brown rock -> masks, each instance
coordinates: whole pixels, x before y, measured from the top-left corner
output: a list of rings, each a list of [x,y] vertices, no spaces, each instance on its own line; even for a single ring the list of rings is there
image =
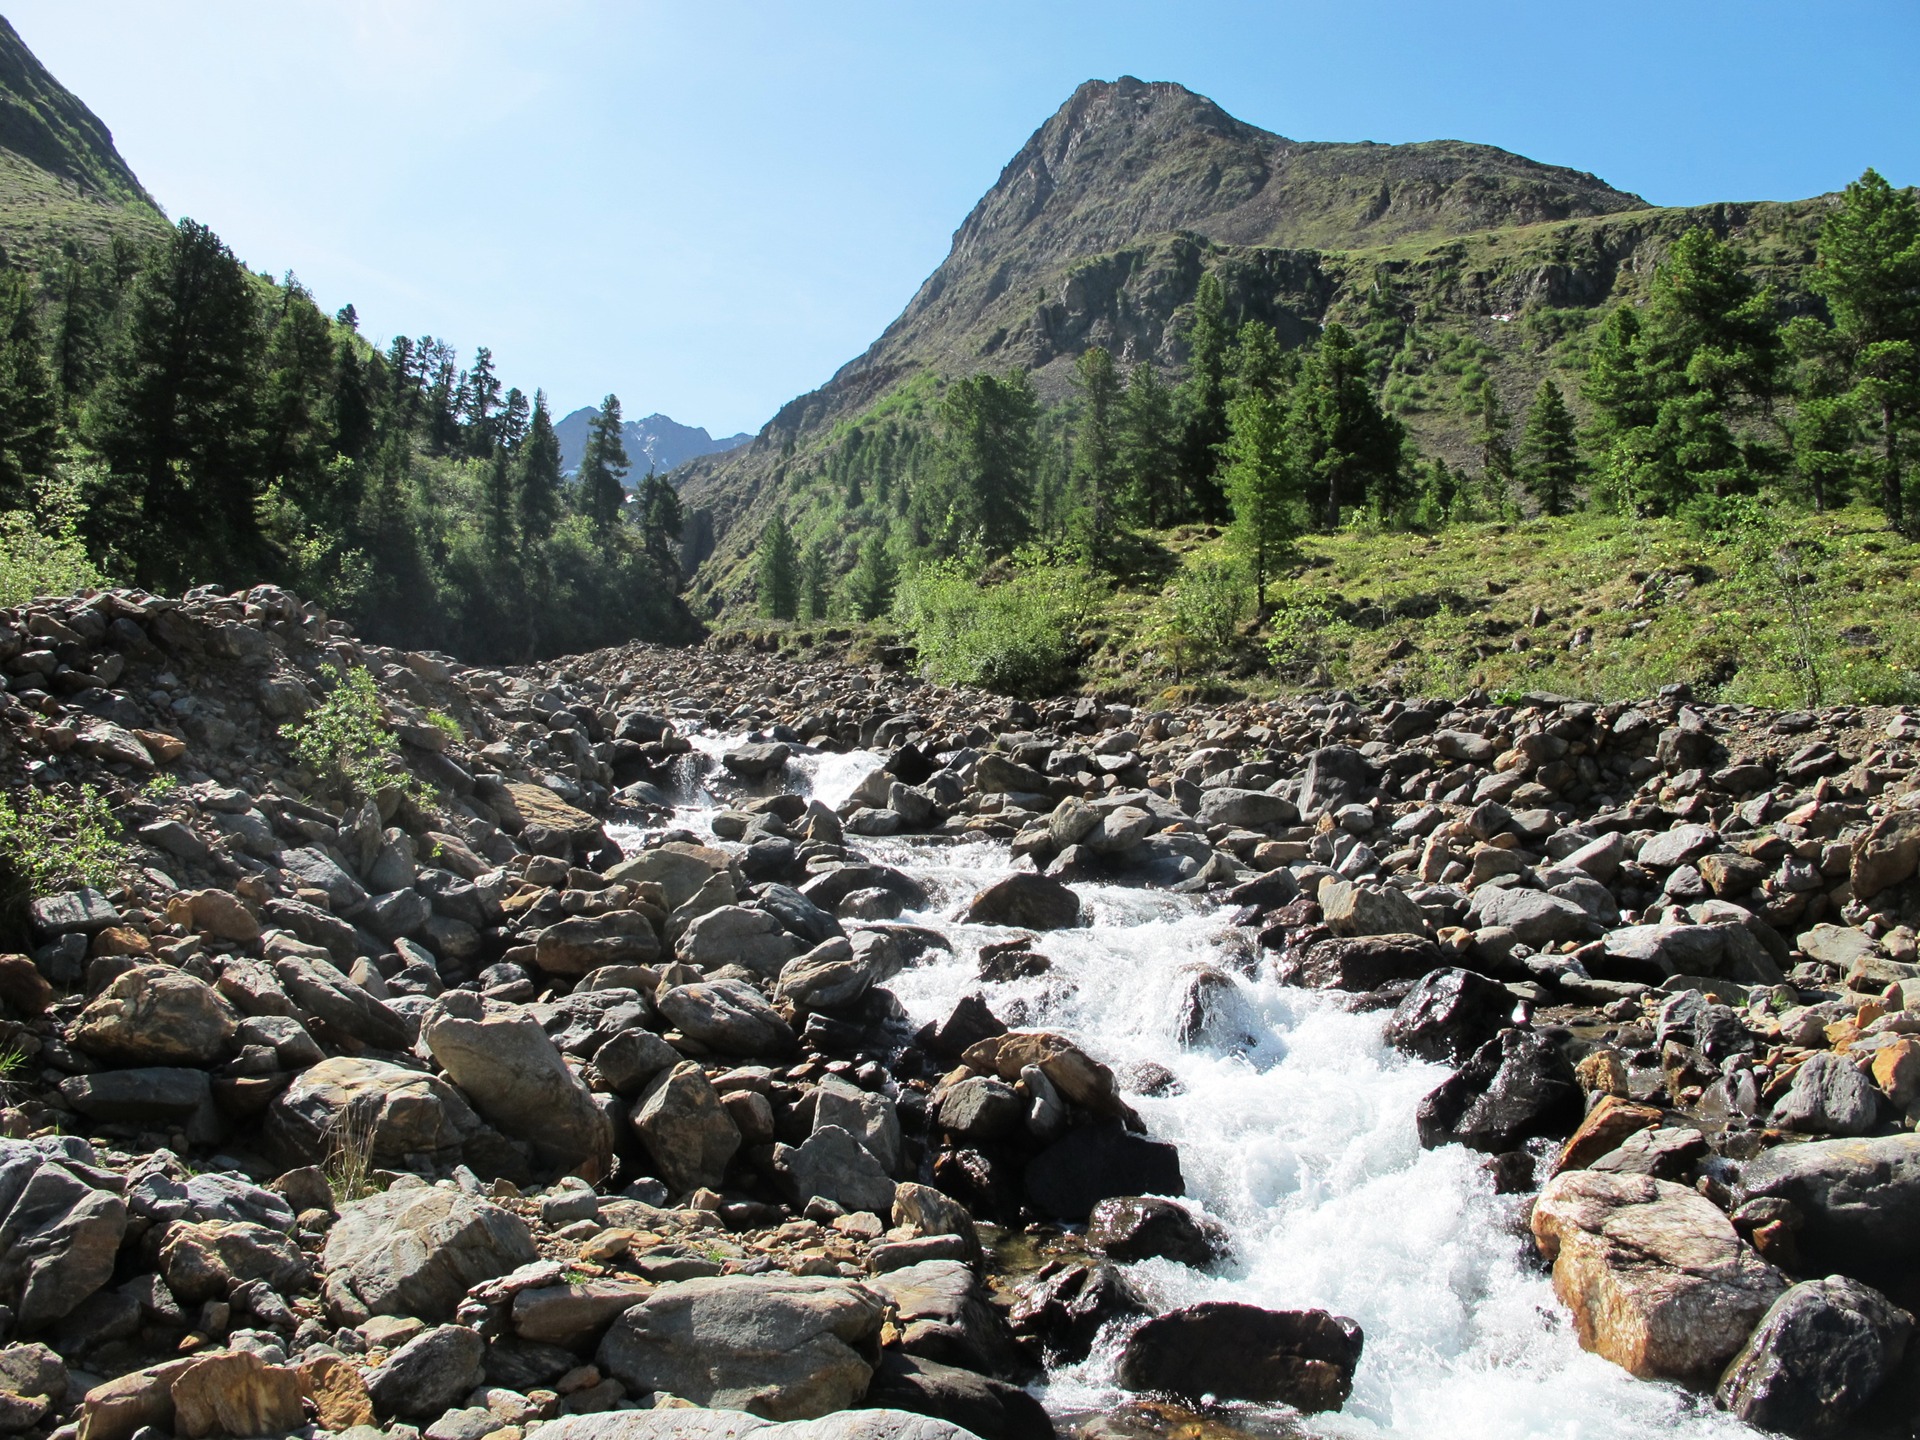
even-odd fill
[[[1555,1175],[1565,1171],[1585,1169],[1602,1156],[1613,1151],[1632,1134],[1658,1126],[1663,1114],[1657,1108],[1630,1103],[1613,1094],[1605,1094],[1594,1107],[1562,1148],[1550,1172]]]
[[[28,956],[17,954],[0,955],[0,1003],[22,1016],[37,1016],[45,1010],[52,997],[52,987]]]
[[[137,1431],[147,1425],[170,1430],[174,1419],[174,1403],[171,1390],[172,1381],[195,1362],[185,1358],[125,1374],[89,1390],[82,1405],[77,1440],[128,1440]]]
[[[1696,1191],[1645,1176],[1583,1170],[1564,1173],[1551,1180],[1534,1207],[1531,1227],[1541,1254],[1552,1262],[1555,1293],[1571,1311],[1581,1345],[1643,1378],[1711,1379],[1744,1342],[1788,1281],[1741,1240],[1727,1216]]]
[[[193,1440],[211,1436],[251,1437],[281,1434],[305,1424],[302,1377],[291,1367],[271,1365],[250,1351],[216,1353],[193,1360],[172,1383],[175,1434]]]
[[[187,896],[193,928],[215,938],[247,944],[258,939],[261,933],[261,927],[256,917],[237,897],[228,892],[214,889],[204,889]]]
[[[1884,816],[1854,846],[1850,869],[1851,884],[1855,898],[1865,900],[1911,877],[1920,863],[1920,810],[1896,810]]]
[[[359,1425],[375,1424],[375,1411],[363,1378],[357,1366],[336,1356],[321,1356],[299,1365],[298,1369],[305,1394],[313,1401],[319,1426],[327,1430],[337,1432]]]
[[[239,1018],[233,1007],[208,986],[192,976],[162,965],[139,966],[120,975],[82,1011],[71,1033],[74,1045],[89,1055],[118,1066],[204,1065],[220,1057],[238,1028]]]
[[[1019,1081],[1023,1068],[1036,1065],[1067,1101],[1105,1117],[1131,1119],[1134,1112],[1120,1099],[1112,1071],[1060,1035],[1045,1032],[1019,1032],[990,1037],[968,1048],[962,1058],[964,1065],[979,1074],[994,1076],[1010,1084]]]
[[[1583,1091],[1624,1098],[1629,1095],[1628,1076],[1624,1061],[1619,1052],[1609,1047],[1600,1047],[1590,1052],[1575,1067],[1575,1076]]]

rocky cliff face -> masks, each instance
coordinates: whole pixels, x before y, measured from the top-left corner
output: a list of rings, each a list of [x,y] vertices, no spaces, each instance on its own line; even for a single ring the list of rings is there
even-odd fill
[[[631,463],[629,481],[634,484],[651,470],[664,474],[694,458],[724,452],[746,443],[751,437],[743,433],[715,439],[704,427],[687,426],[657,412],[642,419],[624,421],[621,435]],[[582,407],[559,420],[554,427],[561,446],[563,472],[574,474],[585,451],[590,420],[595,413],[594,407]]]

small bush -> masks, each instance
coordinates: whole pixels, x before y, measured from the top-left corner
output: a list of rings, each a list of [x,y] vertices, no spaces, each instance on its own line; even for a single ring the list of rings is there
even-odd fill
[[[428,712],[426,719],[428,723],[448,736],[449,740],[457,741],[461,739],[463,733],[458,721],[446,713],[437,710]]]
[[[353,1098],[336,1116],[326,1131],[326,1154],[321,1168],[337,1204],[349,1203],[375,1193],[380,1187],[374,1183],[374,1150],[382,1101],[378,1096],[361,1095]]]
[[[129,859],[129,849],[120,839],[121,827],[105,801],[93,786],[81,786],[77,801],[30,788],[17,801],[0,798],[0,855],[18,885],[35,897],[78,887],[109,889],[116,883],[118,869]]]
[[[1072,566],[1031,563],[1019,566],[1010,580],[984,585],[956,561],[922,565],[901,587],[894,612],[912,638],[929,676],[943,683],[973,685],[1007,694],[1034,694],[1056,689],[1068,681],[1081,646],[1081,631],[1097,612],[1102,588],[1083,570]]]
[[[397,740],[387,723],[372,676],[365,668],[357,667],[338,674],[334,688],[322,702],[301,719],[282,726],[280,734],[292,744],[296,759],[320,781],[364,798],[394,787],[410,788],[412,782],[403,765]]]
[[[1253,593],[1243,566],[1233,561],[1197,555],[1189,558],[1178,577],[1159,601],[1154,618],[1155,639],[1166,646],[1174,658],[1176,675],[1216,665],[1229,655],[1238,640],[1240,628],[1253,606]]]
[[[38,486],[33,510],[0,511],[0,606],[13,607],[40,596],[67,595],[81,590],[102,588],[111,581],[89,558],[77,527],[83,509],[79,481],[65,474]]]

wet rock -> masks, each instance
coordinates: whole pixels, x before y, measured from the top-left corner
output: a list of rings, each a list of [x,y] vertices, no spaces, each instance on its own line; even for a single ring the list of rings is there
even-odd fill
[[[1648,1177],[1587,1172],[1569,1171],[1551,1180],[1533,1209],[1531,1227],[1542,1256],[1553,1264],[1555,1292],[1572,1313],[1581,1345],[1643,1378],[1702,1380],[1716,1375],[1787,1286],[1785,1278],[1751,1251],[1723,1212],[1695,1191]]]
[[[1074,1363],[1086,1358],[1102,1330],[1112,1321],[1149,1313],[1145,1303],[1117,1268],[1104,1262],[1068,1263],[1053,1261],[1020,1287],[1007,1317],[1016,1334],[1038,1342],[1057,1362]]]
[[[120,1066],[207,1065],[220,1057],[238,1029],[239,1014],[207,984],[181,971],[158,965],[137,966],[120,975],[82,1011],[72,1031],[72,1044],[93,1057]]]
[[[1561,1149],[1553,1167],[1553,1173],[1586,1168],[1615,1150],[1634,1134],[1659,1127],[1664,1115],[1656,1107],[1634,1104],[1615,1095],[1605,1094],[1599,1099]]]
[[[1201,1269],[1224,1257],[1230,1248],[1226,1230],[1217,1222],[1173,1201],[1153,1196],[1131,1196],[1102,1200],[1090,1212],[1087,1233],[1088,1245],[1125,1264],[1152,1258],[1164,1258]]]
[[[593,1179],[605,1175],[610,1168],[612,1135],[588,1090],[535,1019],[524,1014],[469,1020],[446,1015],[427,1028],[423,1037],[435,1060],[489,1122],[505,1134],[530,1142],[541,1165]]]
[[[1364,1340],[1356,1322],[1321,1311],[1272,1311],[1230,1302],[1209,1302],[1177,1310],[1148,1321],[1128,1338],[1119,1359],[1117,1382],[1128,1390],[1177,1395],[1194,1401],[1206,1396],[1285,1404],[1310,1413],[1338,1410],[1348,1398]]]
[[[1582,1120],[1583,1097],[1570,1065],[1549,1041],[1530,1031],[1507,1029],[1474,1053],[1458,1072],[1422,1100],[1415,1118],[1421,1142],[1427,1149],[1455,1142],[1490,1155],[1512,1150],[1528,1139],[1566,1135]]]
[[[1512,1022],[1516,1001],[1504,985],[1468,970],[1449,968],[1435,970],[1421,977],[1396,1008],[1384,1029],[1385,1040],[1420,1059],[1456,1065],[1482,1047]]]
[[[1873,1128],[1879,1113],[1879,1097],[1870,1080],[1843,1057],[1823,1050],[1808,1057],[1800,1066],[1786,1092],[1777,1101],[1770,1116],[1773,1124],[1791,1129],[1840,1136],[1861,1136]]]
[[[843,1011],[857,1004],[878,978],[879,968],[873,950],[858,954],[848,940],[835,938],[786,963],[780,972],[775,996],[792,1003],[799,1011]]]
[[[648,1082],[633,1113],[634,1125],[662,1177],[674,1192],[685,1193],[702,1186],[717,1187],[741,1142],[739,1131],[699,1065],[682,1061]]]
[[[965,917],[969,923],[1005,926],[1041,931],[1069,928],[1079,924],[1083,915],[1079,898],[1063,884],[1044,876],[1026,872],[1014,872],[974,895]]]
[[[1900,1364],[1912,1332],[1913,1318],[1877,1291],[1854,1280],[1837,1276],[1795,1284],[1777,1299],[1728,1366],[1715,1392],[1716,1403],[1753,1427],[1806,1440],[1845,1434],[1855,1413],[1881,1389]]]
[[[342,1206],[338,1221],[330,1228],[324,1253],[325,1293],[330,1308],[354,1321],[369,1315],[417,1316],[430,1321],[450,1319],[469,1287],[509,1272],[538,1256],[527,1224],[507,1209],[452,1190],[409,1184]]]
[[[791,748],[783,742],[743,744],[723,753],[722,762],[728,770],[744,778],[756,779],[785,768],[792,754]]]
[[[1055,1440],[1055,1428],[1040,1403],[1016,1385],[965,1369],[893,1350],[885,1350],[862,1403],[867,1406],[907,1411],[944,1420],[983,1440]]]
[[[1084,1220],[1102,1199],[1145,1194],[1175,1196],[1185,1193],[1176,1146],[1134,1135],[1116,1122],[1101,1122],[1077,1127],[1034,1158],[1027,1166],[1025,1181],[1028,1200],[1040,1213],[1072,1221]]]
[[[1394,981],[1415,980],[1446,965],[1446,955],[1436,944],[1414,933],[1319,940],[1297,957],[1284,957],[1281,968],[1283,978],[1293,984],[1358,992],[1372,991]]]
[[[1871,1281],[1920,1264],[1920,1232],[1910,1220],[1920,1209],[1920,1135],[1901,1134],[1885,1137],[1829,1140],[1778,1146],[1741,1165],[1739,1193],[1746,1198],[1775,1198],[1790,1201],[1805,1220],[1797,1239],[1810,1267]]]
[[[703,1406],[741,1409],[771,1419],[804,1419],[828,1414],[858,1403],[873,1377],[867,1358],[885,1315],[885,1302],[867,1286],[840,1280],[771,1274],[698,1279],[664,1285],[614,1322],[597,1353],[597,1363],[634,1393],[664,1391]]]
[[[484,1377],[485,1343],[478,1334],[464,1326],[447,1324],[428,1329],[406,1342],[367,1377],[367,1388],[378,1413],[423,1422],[437,1417],[479,1384]]]
[[[127,1208],[120,1196],[95,1185],[91,1151],[82,1141],[63,1148],[0,1139],[0,1301],[12,1309],[16,1332],[30,1335],[69,1315],[111,1278],[119,1246],[128,1226]]]

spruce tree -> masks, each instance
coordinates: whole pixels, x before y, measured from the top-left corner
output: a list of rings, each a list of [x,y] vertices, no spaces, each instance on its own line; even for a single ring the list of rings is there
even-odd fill
[[[677,492],[669,481],[650,470],[637,495],[637,511],[643,546],[678,589],[680,578],[679,549],[685,525],[684,510]]]
[[[1511,494],[1515,473],[1512,447],[1510,441],[1511,420],[1491,379],[1482,382],[1476,397],[1475,414],[1477,425],[1475,441],[1481,456],[1481,482],[1491,512],[1497,515],[1509,510],[1512,503]]]
[[[801,614],[804,619],[817,623],[828,619],[830,604],[830,573],[828,559],[823,545],[817,540],[807,546],[800,561]]]
[[[1543,379],[1528,417],[1521,448],[1521,479],[1546,514],[1554,517],[1565,513],[1570,508],[1581,467],[1575,423],[1561,392],[1551,379]]]
[[[1223,515],[1224,498],[1216,477],[1220,462],[1220,447],[1228,436],[1227,360],[1232,337],[1226,315],[1224,294],[1217,275],[1210,271],[1200,279],[1185,335],[1188,353],[1185,375],[1179,389],[1180,435],[1179,445],[1181,496],[1178,519],[1219,519]]]
[[[1344,508],[1372,499],[1384,515],[1396,509],[1401,486],[1405,431],[1398,421],[1384,413],[1370,386],[1365,356],[1342,325],[1331,322],[1303,362],[1290,399],[1288,430],[1311,510],[1322,529],[1338,528]]]
[[[620,401],[610,393],[589,422],[588,439],[576,476],[581,512],[587,516],[596,534],[603,540],[610,537],[619,522],[625,499],[623,481],[630,464],[623,442]]]
[[[1120,487],[1120,382],[1110,352],[1095,345],[1083,352],[1076,362],[1075,373],[1080,394],[1072,475],[1074,492],[1072,526],[1076,549],[1088,563],[1099,566],[1112,562],[1117,529],[1116,504]]]
[[[367,367],[363,366],[352,340],[343,338],[336,348],[331,404],[332,420],[332,446],[340,454],[356,462],[364,461],[372,451],[376,429],[372,395],[368,384]]]
[[[487,463],[483,530],[488,556],[496,566],[505,564],[511,555],[514,539],[515,483],[513,457],[505,447],[499,447]]]
[[[898,566],[890,551],[884,533],[869,533],[861,548],[858,561],[847,579],[848,598],[854,615],[862,621],[872,621],[887,613],[892,604],[899,578]]]
[[[498,440],[496,412],[500,405],[502,388],[496,374],[490,349],[484,345],[477,349],[473,364],[466,377],[464,415],[468,430],[470,453],[479,456],[490,455]]]
[[[560,506],[561,466],[560,444],[554,430],[544,391],[536,391],[527,437],[516,454],[515,481],[519,528],[526,543],[543,543],[553,532]]]
[[[1125,513],[1133,520],[1158,529],[1172,523],[1176,510],[1178,490],[1178,451],[1172,392],[1161,383],[1150,361],[1136,364],[1120,406],[1119,465]]]
[[[91,439],[115,478],[109,494],[89,512],[85,524],[96,546],[118,546],[134,559],[137,579],[155,588],[175,589],[216,577],[233,582],[260,572],[262,561],[256,507],[261,469],[259,413],[263,340],[255,283],[211,230],[184,219],[167,240],[156,247],[134,286],[125,331],[110,359],[111,376],[92,405]]]
[[[1224,483],[1232,509],[1231,543],[1246,557],[1254,578],[1258,605],[1264,609],[1267,584],[1298,532],[1301,492],[1299,472],[1289,430],[1287,405],[1281,398],[1264,389],[1249,388],[1229,405],[1229,437],[1224,450]]]
[[[0,268],[0,509],[19,509],[29,505],[36,483],[51,474],[58,441],[58,405],[41,350],[33,298],[24,278],[18,271]]]
[[[799,563],[794,539],[783,515],[777,511],[762,531],[757,553],[757,574],[760,608],[763,615],[771,619],[790,620],[797,618],[799,597]]]
[[[1848,187],[1842,204],[1825,218],[1817,249],[1820,262],[1811,282],[1827,301],[1850,387],[1846,398],[1873,442],[1879,504],[1895,529],[1906,528],[1905,480],[1920,431],[1920,208],[1912,189],[1897,190],[1871,168]]]
[[[940,482],[923,496],[923,521],[949,551],[973,541],[990,554],[1005,554],[1030,534],[1035,471],[1038,404],[1030,378],[1022,371],[1002,377],[984,373],[953,383],[940,403],[939,416],[944,453]]]

